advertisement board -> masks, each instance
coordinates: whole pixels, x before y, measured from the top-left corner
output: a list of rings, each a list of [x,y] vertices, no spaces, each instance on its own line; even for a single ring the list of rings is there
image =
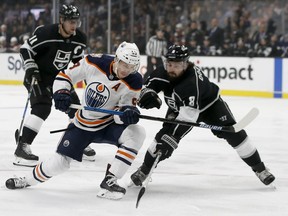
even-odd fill
[[[190,61],[194,62],[212,82],[216,83],[221,89],[221,93],[224,95],[246,96],[288,98],[288,59],[260,58],[251,58],[241,57],[237,58],[233,57],[190,57]],[[0,76],[0,84],[22,84],[24,76],[24,69],[22,61],[19,54],[11,53],[0,54],[1,67]],[[142,55],[139,71],[142,75],[146,73],[147,65],[147,56]]]

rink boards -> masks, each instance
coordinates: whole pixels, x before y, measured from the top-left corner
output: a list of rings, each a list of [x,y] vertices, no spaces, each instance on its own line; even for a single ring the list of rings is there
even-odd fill
[[[288,59],[276,58],[254,58],[238,57],[240,58],[232,57],[202,57],[194,56],[189,59],[202,69],[205,75],[213,82],[219,85],[222,90],[222,95],[237,96],[249,96],[275,98],[288,98]],[[9,53],[0,54],[1,67],[0,76],[0,84],[15,85],[21,85],[24,75],[23,63],[19,54]],[[141,58],[140,72],[143,74],[146,72],[147,58],[144,54]]]

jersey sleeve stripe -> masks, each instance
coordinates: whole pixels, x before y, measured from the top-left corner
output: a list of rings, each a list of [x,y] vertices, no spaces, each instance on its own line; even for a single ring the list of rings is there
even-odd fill
[[[70,77],[64,73],[62,72],[60,72],[57,76],[57,77],[61,77],[65,79],[69,80],[70,83],[72,83],[72,81]]]

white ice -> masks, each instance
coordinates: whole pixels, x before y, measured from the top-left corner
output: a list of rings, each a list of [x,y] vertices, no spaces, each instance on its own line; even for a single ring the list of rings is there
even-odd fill
[[[0,122],[1,126],[0,163],[0,216],[18,215],[23,216],[92,216],[113,216],[117,215],[134,216],[158,215],[173,216],[177,215],[184,216],[281,216],[288,215],[288,139],[287,135],[288,109],[288,100],[280,99],[233,97],[223,97],[229,105],[238,120],[243,116],[253,107],[259,108],[260,114],[246,129],[251,139],[258,149],[263,160],[276,177],[275,184],[276,190],[268,186],[263,185],[247,165],[240,159],[235,150],[230,147],[226,142],[217,138],[207,129],[194,128],[181,142],[179,147],[174,153],[173,157],[159,164],[137,209],[135,208],[136,200],[139,191],[138,187],[128,188],[124,199],[117,201],[107,200],[96,197],[101,182],[104,176],[107,163],[111,162],[116,150],[114,146],[99,144],[91,144],[97,153],[96,162],[73,162],[70,170],[62,175],[56,176],[47,182],[39,185],[21,190],[8,190],[5,186],[5,181],[14,175],[21,176],[28,172],[31,172],[31,168],[12,166],[14,158],[13,154],[15,149],[14,132],[20,125],[27,96],[25,89],[21,86],[0,86]],[[52,134],[48,132],[58,129],[65,128],[68,123],[66,115],[54,109],[44,125],[32,146],[33,153],[39,155],[41,159],[47,158],[54,153],[61,133]],[[146,150],[154,136],[161,126],[161,123],[142,119],[139,123],[146,128],[147,138],[134,163],[120,182],[124,187],[129,181],[129,177],[141,164]],[[165,106],[160,110],[154,109],[149,112],[141,110],[142,114],[164,117],[165,111]]]

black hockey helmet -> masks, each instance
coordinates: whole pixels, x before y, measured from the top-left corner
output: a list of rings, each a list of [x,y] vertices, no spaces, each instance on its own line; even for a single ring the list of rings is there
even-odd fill
[[[188,48],[186,46],[182,45],[173,45],[168,48],[168,51],[165,56],[167,61],[188,61],[189,57],[189,55]]]
[[[72,5],[62,5],[62,6],[59,13],[60,13],[60,17],[64,17],[62,18],[70,20],[73,19],[79,19],[80,17],[80,13],[77,7]]]

